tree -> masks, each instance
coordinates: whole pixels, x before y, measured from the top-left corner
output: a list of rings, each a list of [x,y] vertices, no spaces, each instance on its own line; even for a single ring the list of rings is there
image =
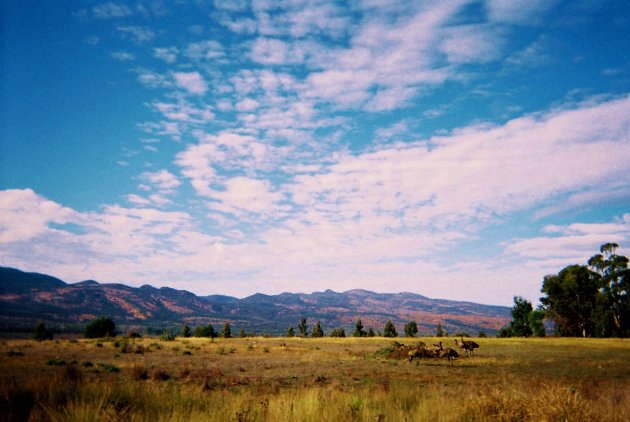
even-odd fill
[[[191,337],[192,333],[192,332],[189,326],[185,323],[182,328],[181,332],[181,336],[185,338]]]
[[[343,327],[341,327],[333,330],[330,334],[331,337],[344,338],[346,337],[345,330]]]
[[[196,327],[194,333],[195,337],[207,337],[213,339],[217,337],[217,333],[214,328],[212,324],[207,324],[209,325]]]
[[[368,334],[367,333],[364,329],[364,327],[360,318],[356,320],[355,327],[353,334],[353,337],[364,337]]]
[[[95,319],[86,325],[84,332],[84,337],[87,338],[114,337],[116,333],[115,330],[116,327],[114,321],[108,317],[102,316]]]
[[[544,324],[544,311],[540,309],[536,309],[529,313],[529,325],[532,331],[534,336],[539,337],[546,337],[546,330]]]
[[[324,333],[319,321],[318,321],[313,329],[311,336],[315,338],[322,337],[323,337]]]
[[[414,337],[418,333],[418,329],[417,324],[415,321],[411,321],[406,324],[404,328],[405,334],[408,337]]]
[[[556,275],[545,275],[541,292],[546,295],[540,299],[546,315],[555,322],[555,329],[558,334],[564,336],[593,336],[595,324],[594,317],[598,302],[598,280],[594,273],[585,266],[581,265],[571,265],[566,267]]]
[[[370,327],[368,330],[367,337],[375,337],[375,333],[373,329],[373,328]]]
[[[302,317],[300,320],[298,327],[301,337],[307,337],[308,335],[307,328],[308,330],[307,322],[306,318]]]
[[[443,337],[445,336],[445,332],[443,330],[441,323],[438,323],[436,329],[436,337]]]
[[[600,246],[600,252],[589,259],[588,266],[596,276],[599,285],[600,293],[597,314],[597,322],[599,334],[603,336],[610,336],[614,334],[620,337],[627,337],[630,333],[630,270],[627,265],[629,261],[627,257],[615,254],[619,245],[615,243],[607,243]]]
[[[48,330],[43,322],[39,322],[36,326],[33,332],[33,339],[38,341],[51,340],[53,339],[53,335],[52,331]]]
[[[397,337],[398,335],[396,331],[395,327],[392,321],[388,320],[385,325],[384,330],[384,334],[383,332],[384,337]]]
[[[289,326],[287,330],[286,336],[289,337],[294,337],[295,335],[295,334],[294,330],[292,326]]]
[[[512,320],[510,323],[510,328],[512,336],[525,337],[529,337],[533,332],[530,326],[529,319],[530,314],[533,310],[531,302],[519,296],[513,297],[514,305],[511,312]]]
[[[222,332],[223,337],[227,339],[232,337],[230,324],[227,321],[224,325]]]

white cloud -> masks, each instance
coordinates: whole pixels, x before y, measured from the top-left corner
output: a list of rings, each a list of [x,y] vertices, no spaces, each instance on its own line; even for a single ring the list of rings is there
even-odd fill
[[[180,186],[181,182],[179,181],[175,175],[166,170],[161,170],[156,172],[145,172],[140,175],[140,178],[154,185],[159,189],[163,191],[169,191]]]
[[[121,26],[116,29],[124,35],[130,37],[132,41],[139,44],[143,44],[152,40],[155,38],[155,33],[150,29],[145,27],[137,26]]]
[[[214,40],[207,40],[202,42],[190,43],[185,50],[184,55],[189,58],[199,60],[217,60],[223,58],[225,54],[223,47],[220,43]]]
[[[123,4],[109,2],[103,4],[94,6],[92,9],[93,16],[98,19],[104,19],[121,18],[129,16],[133,13],[129,7]]]
[[[166,47],[162,48],[154,48],[154,55],[155,57],[164,61],[170,64],[176,62],[179,51],[176,47]]]
[[[273,191],[269,181],[249,178],[245,177],[236,177],[226,180],[223,184],[223,190],[214,190],[211,195],[215,199],[219,200],[224,207],[219,209],[230,212],[238,212],[242,211],[256,213],[273,214],[279,207],[279,203],[283,198],[282,194]]]
[[[10,243],[30,240],[44,234],[56,231],[50,224],[64,224],[78,221],[78,214],[71,210],[40,196],[30,189],[16,190],[0,191],[0,243]]]
[[[246,98],[235,105],[235,109],[238,111],[245,112],[250,111],[254,111],[260,106],[259,102],[250,98]]]
[[[487,0],[486,5],[488,16],[491,20],[504,23],[519,24],[535,24],[540,22],[543,15],[554,7],[558,2],[558,0]]]
[[[115,52],[111,53],[111,57],[119,61],[130,61],[135,59],[135,57],[133,53],[125,52],[119,51],[121,52]]]
[[[175,72],[172,74],[175,81],[176,85],[192,94],[199,95],[203,95],[209,89],[202,75],[198,72],[194,71],[195,72]]]

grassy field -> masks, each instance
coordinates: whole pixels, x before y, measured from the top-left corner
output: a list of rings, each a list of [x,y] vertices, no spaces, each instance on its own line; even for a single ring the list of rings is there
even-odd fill
[[[357,420],[362,421],[474,421],[479,420],[630,421],[630,341],[616,339],[475,339],[481,346],[473,357],[460,357],[451,368],[446,360],[422,360],[419,365],[391,358],[378,351],[391,344],[391,339],[378,338],[344,339],[259,338],[210,340],[193,338],[164,341],[149,338],[132,340],[117,339],[106,340],[59,340],[40,342],[25,340],[7,340],[0,342],[0,398],[1,420],[110,421],[186,421],[190,420],[287,421]],[[420,339],[428,343],[437,342],[435,338],[407,339],[396,339],[409,345]],[[453,339],[442,339],[446,346],[453,346]]]

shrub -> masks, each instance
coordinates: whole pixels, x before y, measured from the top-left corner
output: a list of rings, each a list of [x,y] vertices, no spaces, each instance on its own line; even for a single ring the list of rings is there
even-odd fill
[[[174,333],[167,329],[165,329],[162,334],[160,338],[163,341],[171,341],[175,340],[176,337]]]
[[[144,380],[148,379],[148,372],[147,368],[141,365],[134,365],[131,371],[131,375],[133,380]]]
[[[50,358],[46,363],[47,365],[62,366],[66,364],[65,360],[57,358]]]
[[[171,377],[171,376],[165,369],[161,368],[155,368],[153,371],[152,376],[151,376],[153,380],[164,381],[168,381]]]
[[[142,336],[139,332],[134,330],[129,330],[127,336],[132,339],[138,338],[141,338]]]
[[[120,368],[112,364],[104,363],[100,363],[99,366],[100,367],[106,372],[111,373],[115,373],[120,372]]]
[[[92,321],[85,327],[84,336],[86,338],[115,337],[115,324],[111,318],[102,316]]]

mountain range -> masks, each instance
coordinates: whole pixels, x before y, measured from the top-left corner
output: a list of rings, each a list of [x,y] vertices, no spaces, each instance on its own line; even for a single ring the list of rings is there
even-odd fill
[[[341,292],[328,291],[309,293],[282,293],[278,295],[255,294],[241,299],[222,295],[198,296],[190,292],[166,287],[157,288],[146,284],[138,288],[120,284],[101,283],[91,280],[70,284],[52,276],[0,266],[0,331],[30,331],[39,320],[57,331],[80,331],[87,322],[101,315],[111,316],[121,331],[131,329],[157,332],[165,328],[177,328],[186,323],[192,327],[211,323],[220,329],[225,322],[229,322],[233,332],[242,328],[248,333],[277,335],[285,333],[289,326],[296,328],[300,318],[304,317],[311,328],[318,320],[326,333],[337,327],[344,327],[348,336],[352,333],[355,322],[360,317],[365,328],[372,328],[376,332],[381,331],[388,320],[392,320],[401,336],[405,323],[416,320],[421,334],[434,334],[438,323],[449,333],[465,332],[475,336],[480,331],[492,335],[511,320],[511,308],[467,302],[433,299],[414,293],[378,293],[358,289]]]

